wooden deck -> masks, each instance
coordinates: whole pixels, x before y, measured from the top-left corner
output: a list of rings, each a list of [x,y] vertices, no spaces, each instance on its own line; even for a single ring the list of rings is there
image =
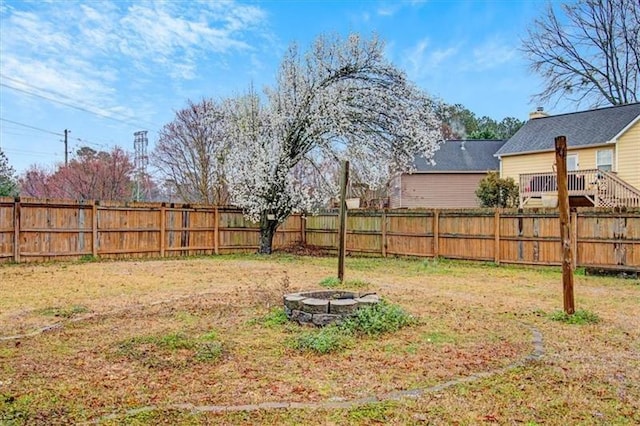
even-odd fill
[[[640,207],[640,191],[622,180],[615,173],[594,169],[587,169],[568,172],[568,192],[570,198],[586,200],[590,205],[598,207]],[[543,204],[546,198],[553,200],[553,196],[557,196],[557,178],[555,172],[547,172],[543,173],[528,173],[519,175],[520,201],[520,207],[525,207],[531,199],[543,199]]]

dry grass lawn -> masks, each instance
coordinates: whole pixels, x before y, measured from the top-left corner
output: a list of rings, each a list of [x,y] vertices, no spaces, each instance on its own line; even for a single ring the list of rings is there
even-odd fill
[[[551,320],[549,314],[562,308],[561,277],[558,269],[535,269],[443,261],[353,258],[347,259],[347,278],[362,291],[373,291],[419,318],[417,324],[380,337],[354,336],[346,348],[326,355],[299,351],[290,342],[306,330],[296,325],[271,323],[285,292],[318,288],[323,279],[336,275],[336,259],[279,255],[271,257],[231,256],[177,260],[124,261],[0,266],[0,424],[482,424],[640,424],[640,283],[636,280],[576,275],[576,306],[600,316],[599,324],[568,324]],[[387,399],[395,391],[422,389],[482,372],[495,372],[488,377],[424,393],[414,398]],[[515,368],[502,369],[526,357],[533,350],[531,326],[543,333],[545,356]],[[299,408],[241,410],[241,405],[282,402],[308,404]],[[345,406],[340,403],[376,396],[381,402]]]

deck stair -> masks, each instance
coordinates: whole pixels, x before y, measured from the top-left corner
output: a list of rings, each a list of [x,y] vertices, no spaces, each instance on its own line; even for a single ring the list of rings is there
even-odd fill
[[[616,174],[602,170],[597,178],[597,190],[594,203],[596,207],[640,207],[640,191],[620,178]]]

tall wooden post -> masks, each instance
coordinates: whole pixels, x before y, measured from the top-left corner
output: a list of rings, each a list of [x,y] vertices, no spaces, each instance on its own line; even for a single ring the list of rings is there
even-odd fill
[[[574,314],[575,308],[573,286],[573,271],[572,267],[573,263],[571,233],[569,213],[570,213],[567,180],[567,167],[566,163],[567,149],[567,142],[565,136],[559,136],[555,138],[555,153],[557,172],[558,200],[559,207],[560,229],[560,233],[562,248],[562,266],[563,296],[564,310],[566,314]]]
[[[214,252],[217,256],[219,253],[219,243],[220,239],[219,235],[220,233],[219,229],[220,225],[220,215],[219,208],[216,206],[214,210]]]
[[[342,171],[340,185],[340,202],[339,225],[339,250],[338,257],[339,255],[338,264],[338,279],[342,282],[344,279],[344,268],[346,248],[346,218],[347,214],[346,197],[346,190],[349,173],[349,161],[342,161]]]
[[[494,260],[495,264],[500,264],[501,255],[500,250],[500,211],[497,207],[494,214]]]
[[[98,255],[98,242],[99,244],[98,237],[98,201],[93,199],[92,210],[92,256],[97,259]]]
[[[15,263],[20,263],[20,229],[21,225],[20,220],[20,209],[21,207],[20,202],[20,198],[15,198],[14,203],[14,215],[13,219],[14,231],[14,249],[13,258]]]
[[[434,210],[433,213],[433,224],[432,222],[433,227],[432,231],[433,237],[433,256],[435,260],[439,255],[439,210]]]
[[[387,257],[387,222],[386,209],[382,208],[381,221],[381,251],[382,257]]]
[[[165,239],[166,235],[166,208],[163,202],[159,211],[160,229],[159,242],[159,246],[160,258],[165,257],[165,245],[166,243]]]

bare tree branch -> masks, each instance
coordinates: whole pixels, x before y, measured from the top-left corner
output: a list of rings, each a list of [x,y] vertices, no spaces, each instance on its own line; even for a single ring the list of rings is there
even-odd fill
[[[640,77],[640,4],[634,0],[579,0],[574,3],[562,5],[559,12],[550,4],[541,18],[534,21],[521,48],[529,59],[531,70],[541,75],[545,83],[545,89],[534,96],[534,100],[540,102],[557,102],[561,99],[567,99],[579,105],[585,101],[592,107],[608,104],[617,105],[639,101],[638,84]]]

